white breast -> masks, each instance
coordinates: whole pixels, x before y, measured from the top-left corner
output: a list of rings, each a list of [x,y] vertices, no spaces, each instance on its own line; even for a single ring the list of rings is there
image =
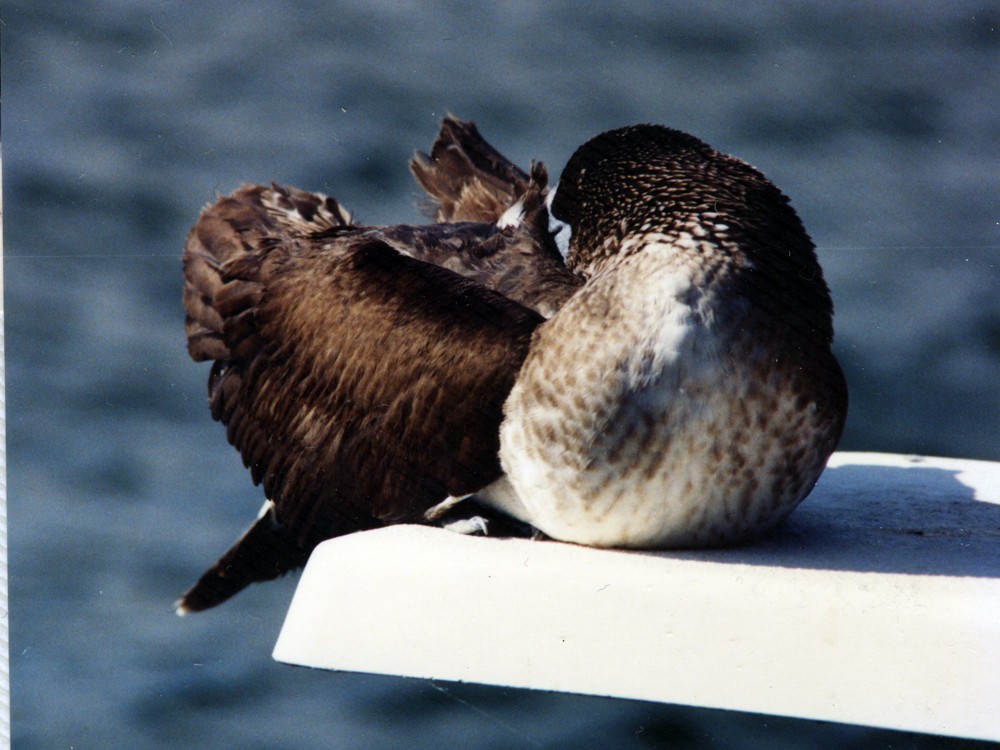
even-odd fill
[[[794,395],[782,396],[779,386],[762,403],[771,413],[762,421],[751,402],[760,399],[758,374],[732,356],[732,337],[718,329],[712,293],[695,290],[693,270],[677,262],[676,247],[650,245],[609,273],[596,277],[536,334],[535,345],[506,404],[501,434],[501,461],[529,522],[556,539],[598,546],[653,547],[703,545],[743,534],[743,528],[778,522],[809,488],[767,486],[770,474],[785,464],[772,424],[795,417]]]
[[[691,278],[668,263],[652,263],[653,256],[624,262],[613,272],[596,277],[538,332],[534,348],[505,406],[506,417],[501,430],[501,458],[505,472],[533,525],[556,538],[588,544],[621,544],[627,522],[608,515],[617,495],[636,489],[635,478],[621,467],[636,464],[643,446],[630,435],[652,417],[676,410],[686,395],[680,374],[704,369],[692,361],[706,327],[690,304]],[[690,366],[679,368],[680,360],[687,360]],[[646,251],[655,257],[655,248]]]

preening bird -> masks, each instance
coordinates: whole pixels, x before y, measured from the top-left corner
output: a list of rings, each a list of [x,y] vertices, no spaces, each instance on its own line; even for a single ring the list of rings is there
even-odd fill
[[[434,224],[364,227],[332,197],[280,186],[246,186],[206,207],[188,236],[183,259],[188,352],[197,361],[212,361],[208,402],[267,499],[258,519],[179,601],[180,614],[216,606],[252,582],[272,579],[304,565],[314,546],[331,537],[394,523],[448,523],[457,530],[488,534],[494,521],[455,513],[473,502],[555,540],[602,547],[683,548],[740,543],[777,525],[810,492],[840,438],[847,410],[846,382],[832,352],[832,301],[811,241],[785,196],[756,169],[680,131],[654,125],[629,126],[596,136],[576,150],[552,189],[542,163],[521,170],[486,143],[472,123],[446,118],[429,154],[417,153],[409,167],[435,206]]]

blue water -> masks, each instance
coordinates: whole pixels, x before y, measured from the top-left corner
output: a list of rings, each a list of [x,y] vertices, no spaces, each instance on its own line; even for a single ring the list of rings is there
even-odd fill
[[[816,241],[837,305],[837,351],[851,384],[852,410],[842,448],[1000,459],[1000,10],[986,2],[781,3],[631,4],[611,10],[600,4],[510,2],[494,8],[462,3],[300,2],[188,3],[36,0],[3,4],[5,271],[8,395],[12,707],[15,748],[366,748],[370,747],[875,748],[967,747],[964,743],[892,732],[669,706],[294,669],[269,657],[295,580],[254,587],[215,612],[179,620],[170,605],[256,511],[261,498],[205,407],[206,369],[189,361],[184,350],[178,255],[187,229],[205,202],[245,181],[279,181],[335,194],[364,221],[417,221],[420,217],[405,162],[414,148],[428,147],[445,112],[474,120],[499,149],[521,163],[541,158],[557,173],[576,145],[612,126],[648,120],[684,129],[758,166],[789,194]]]

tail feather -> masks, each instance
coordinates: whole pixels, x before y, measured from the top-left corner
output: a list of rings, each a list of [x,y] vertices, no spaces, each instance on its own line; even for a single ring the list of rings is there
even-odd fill
[[[484,140],[473,123],[447,116],[429,154],[417,151],[410,163],[411,172],[433,202],[435,220],[439,222],[474,221],[495,223],[500,217],[528,187],[529,175],[505,158]]]
[[[304,566],[310,553],[300,547],[276,520],[269,502],[266,511],[240,538],[176,603],[176,610],[179,615],[205,610],[216,606],[227,600],[251,583],[272,580]]]

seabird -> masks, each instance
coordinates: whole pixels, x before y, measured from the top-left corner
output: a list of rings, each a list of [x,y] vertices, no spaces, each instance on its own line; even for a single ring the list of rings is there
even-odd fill
[[[813,488],[841,436],[847,409],[846,382],[831,349],[832,300],[809,236],[785,196],[756,169],[682,132],[653,124],[625,127],[595,136],[574,153],[553,189],[540,162],[524,172],[484,142],[473,123],[447,117],[429,154],[417,152],[410,169],[433,203],[435,224],[420,226],[359,226],[334,198],[280,186],[246,186],[206,207],[188,236],[183,257],[187,344],[192,359],[211,362],[209,406],[268,498],[256,522],[178,602],[179,614],[214,607],[254,581],[269,580],[302,566],[315,546],[330,537],[395,523],[435,523],[471,501],[500,512],[552,539],[600,547],[683,548],[735,544],[759,535],[785,518]],[[482,532],[487,524],[477,514],[452,524],[463,531]]]

